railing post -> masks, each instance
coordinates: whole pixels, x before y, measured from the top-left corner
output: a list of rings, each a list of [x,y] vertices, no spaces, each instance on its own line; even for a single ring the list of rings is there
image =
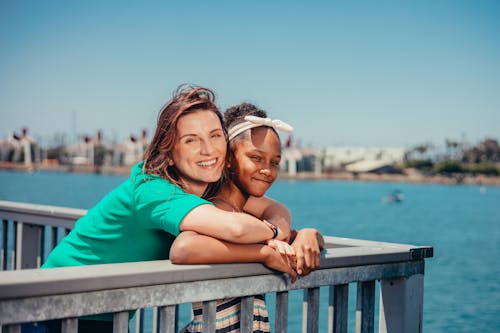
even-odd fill
[[[78,318],[66,318],[68,319],[63,319],[61,322],[61,333],[77,333],[78,331]]]
[[[203,304],[203,333],[215,333],[216,331],[215,326],[216,328],[216,301],[214,300],[212,301],[204,301]]]
[[[41,238],[43,227],[29,224],[21,222],[17,222],[17,226],[16,253],[16,269],[38,268],[41,264]]]
[[[275,329],[275,333],[287,333],[288,315],[288,291],[278,292],[276,294]]]
[[[357,296],[356,317],[356,333],[374,333],[374,310],[375,288],[375,281],[369,281],[367,282],[358,282]]]
[[[397,332],[414,333],[418,333],[422,332],[423,296],[424,278],[424,274],[417,274],[409,277],[391,280],[382,280],[380,292],[380,308],[379,333],[393,333]]]
[[[7,270],[8,254],[8,221],[2,219],[2,233],[0,241],[0,270]]]
[[[176,305],[171,305],[167,306],[163,306],[158,308],[158,333],[173,333],[177,332],[176,326],[176,322],[177,312]]]
[[[241,301],[240,324],[240,332],[243,333],[252,333],[253,331],[253,315],[254,301],[254,297],[252,296],[241,297]]]
[[[319,298],[320,290],[319,286],[314,288],[309,288],[304,290],[303,313],[303,333],[317,333],[319,328]]]
[[[2,329],[2,333],[21,333],[21,326],[20,324],[17,324],[13,325],[8,325],[1,327],[3,326],[0,326]]]
[[[129,316],[127,311],[122,311],[124,312],[119,312],[114,314],[113,317],[113,333],[128,333],[128,322]]]
[[[349,284],[342,284],[340,285],[330,286],[329,304],[328,313],[328,332],[339,333],[347,333],[348,307],[348,298]]]

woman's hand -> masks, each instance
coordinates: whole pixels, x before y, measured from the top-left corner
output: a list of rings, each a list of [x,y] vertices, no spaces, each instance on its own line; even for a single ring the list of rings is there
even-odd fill
[[[273,239],[266,242],[268,246],[272,248],[280,254],[285,262],[293,269],[295,269],[297,264],[296,255],[294,250],[291,245],[283,241],[277,240],[278,239]]]
[[[289,256],[280,254],[277,249],[275,249],[269,246],[264,246],[263,250],[265,254],[266,259],[264,260],[263,264],[269,268],[285,273],[289,274],[291,278],[291,282],[294,283],[297,278],[297,272],[293,268],[293,267],[289,265]]]
[[[298,231],[294,240],[291,245],[295,252],[297,263],[296,270],[299,275],[306,275],[319,268],[320,262],[320,252],[324,245],[324,240],[322,235],[315,229],[310,228],[306,228]]]

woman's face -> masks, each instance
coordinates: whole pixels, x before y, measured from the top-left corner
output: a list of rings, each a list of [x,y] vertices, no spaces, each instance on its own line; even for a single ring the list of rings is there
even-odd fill
[[[200,110],[180,117],[177,126],[177,139],[174,147],[172,151],[172,157],[173,163],[177,169],[186,191],[201,196],[209,183],[217,181],[221,176],[222,171],[225,166],[225,159],[227,147],[226,139],[219,119],[214,112],[205,110]]]
[[[258,127],[251,130],[250,139],[241,140],[236,143],[233,155],[234,159],[230,163],[230,167],[234,176],[232,180],[241,190],[247,194],[257,197],[263,196],[267,190],[277,178],[280,160],[281,160],[281,144],[278,136],[270,127]]]

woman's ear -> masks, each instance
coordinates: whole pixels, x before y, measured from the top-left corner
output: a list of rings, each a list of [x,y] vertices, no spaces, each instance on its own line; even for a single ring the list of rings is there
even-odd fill
[[[169,153],[165,153],[165,158],[167,162],[168,166],[173,166],[174,164],[174,162],[172,158],[171,159],[171,154]]]

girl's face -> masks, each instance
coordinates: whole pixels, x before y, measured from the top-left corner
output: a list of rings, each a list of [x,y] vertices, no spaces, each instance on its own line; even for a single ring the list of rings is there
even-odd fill
[[[267,190],[277,178],[280,160],[281,160],[281,144],[278,136],[270,127],[259,127],[251,129],[250,139],[237,141],[230,165],[233,176],[233,182],[245,193],[257,197],[263,196]]]
[[[221,176],[225,163],[225,159],[227,147],[226,139],[219,119],[214,112],[205,110],[199,110],[181,117],[177,124],[177,139],[174,147],[172,151],[172,162],[177,169],[182,182],[187,192],[201,196],[209,183],[217,181]]]

